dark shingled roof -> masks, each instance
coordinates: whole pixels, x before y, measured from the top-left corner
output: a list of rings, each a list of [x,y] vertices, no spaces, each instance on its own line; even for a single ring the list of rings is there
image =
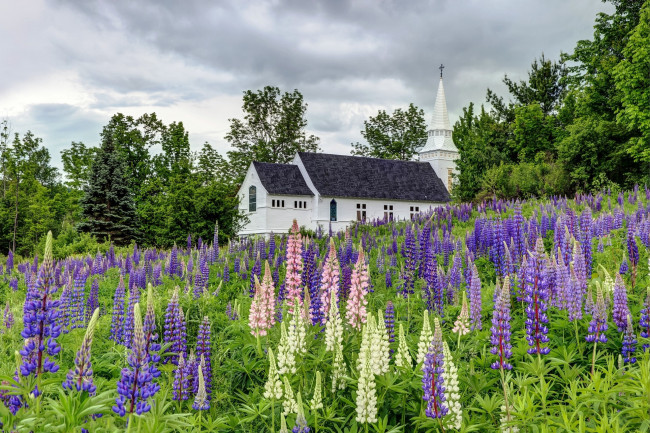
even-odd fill
[[[425,162],[390,160],[364,157],[318,153],[299,152],[299,155],[314,186],[321,195],[333,197],[384,199],[412,201],[446,202],[450,200],[449,194],[443,183],[437,176],[431,165]]]
[[[269,194],[288,195],[300,195],[313,196],[313,193],[306,183],[297,165],[287,164],[278,164],[258,162],[253,162],[255,169],[259,176],[261,183]]]

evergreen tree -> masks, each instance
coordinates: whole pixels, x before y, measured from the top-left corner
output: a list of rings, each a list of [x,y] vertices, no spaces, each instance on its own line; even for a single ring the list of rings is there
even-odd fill
[[[103,240],[109,238],[117,245],[125,245],[137,237],[137,221],[135,204],[128,184],[126,163],[118,152],[110,135],[105,135],[102,145],[93,163],[88,183],[84,191],[84,196],[81,201],[82,214],[84,221],[77,227],[81,231],[88,232]]]

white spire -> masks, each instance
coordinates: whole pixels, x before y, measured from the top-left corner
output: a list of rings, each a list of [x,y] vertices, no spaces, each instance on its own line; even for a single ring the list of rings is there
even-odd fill
[[[452,129],[449,120],[442,76],[441,75],[435,104],[431,122],[427,134],[427,142],[419,152],[424,159],[428,159],[428,157],[423,157],[425,153],[438,150],[444,150],[450,152],[459,152],[453,142],[452,135]]]
[[[451,130],[451,128],[448,116],[447,106],[442,77],[440,77],[439,85],[437,93],[436,100],[433,112],[432,121],[430,125],[430,130]]]

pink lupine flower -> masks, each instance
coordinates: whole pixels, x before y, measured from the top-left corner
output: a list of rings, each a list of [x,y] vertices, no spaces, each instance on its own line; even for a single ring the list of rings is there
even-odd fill
[[[369,276],[368,267],[365,262],[363,249],[360,249],[357,261],[352,272],[350,294],[347,302],[346,319],[350,325],[358,330],[361,330],[361,324],[366,322],[366,317],[367,313],[366,309],[367,301],[365,297],[368,291],[369,282],[368,284]]]
[[[297,222],[298,221],[294,219],[287,245],[286,254],[286,264],[287,262],[285,287],[287,291],[287,301],[290,313],[294,313],[294,308],[299,308],[301,291],[301,279],[300,275],[303,270],[302,245],[302,239]]]
[[[251,333],[255,336],[263,336],[267,334],[267,330],[271,328],[275,322],[275,296],[273,283],[269,266],[267,261],[265,264],[265,271],[262,283],[261,285],[255,274],[254,279],[256,290],[251,304],[249,316],[249,325],[251,329]]]
[[[340,273],[339,264],[336,253],[336,249],[332,238],[330,238],[330,247],[328,256],[323,267],[321,279],[321,292],[320,296],[321,300],[321,324],[325,325],[329,313],[331,293],[334,289],[336,299],[338,299],[339,281],[339,277]]]

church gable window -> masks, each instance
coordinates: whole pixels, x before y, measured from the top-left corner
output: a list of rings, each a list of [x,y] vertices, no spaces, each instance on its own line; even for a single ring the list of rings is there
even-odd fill
[[[254,186],[250,186],[249,191],[249,212],[255,212],[256,210],[256,187]]]
[[[337,203],[333,198],[330,203],[330,221],[337,221]]]
[[[419,206],[410,206],[410,218],[413,219],[419,212]]]

